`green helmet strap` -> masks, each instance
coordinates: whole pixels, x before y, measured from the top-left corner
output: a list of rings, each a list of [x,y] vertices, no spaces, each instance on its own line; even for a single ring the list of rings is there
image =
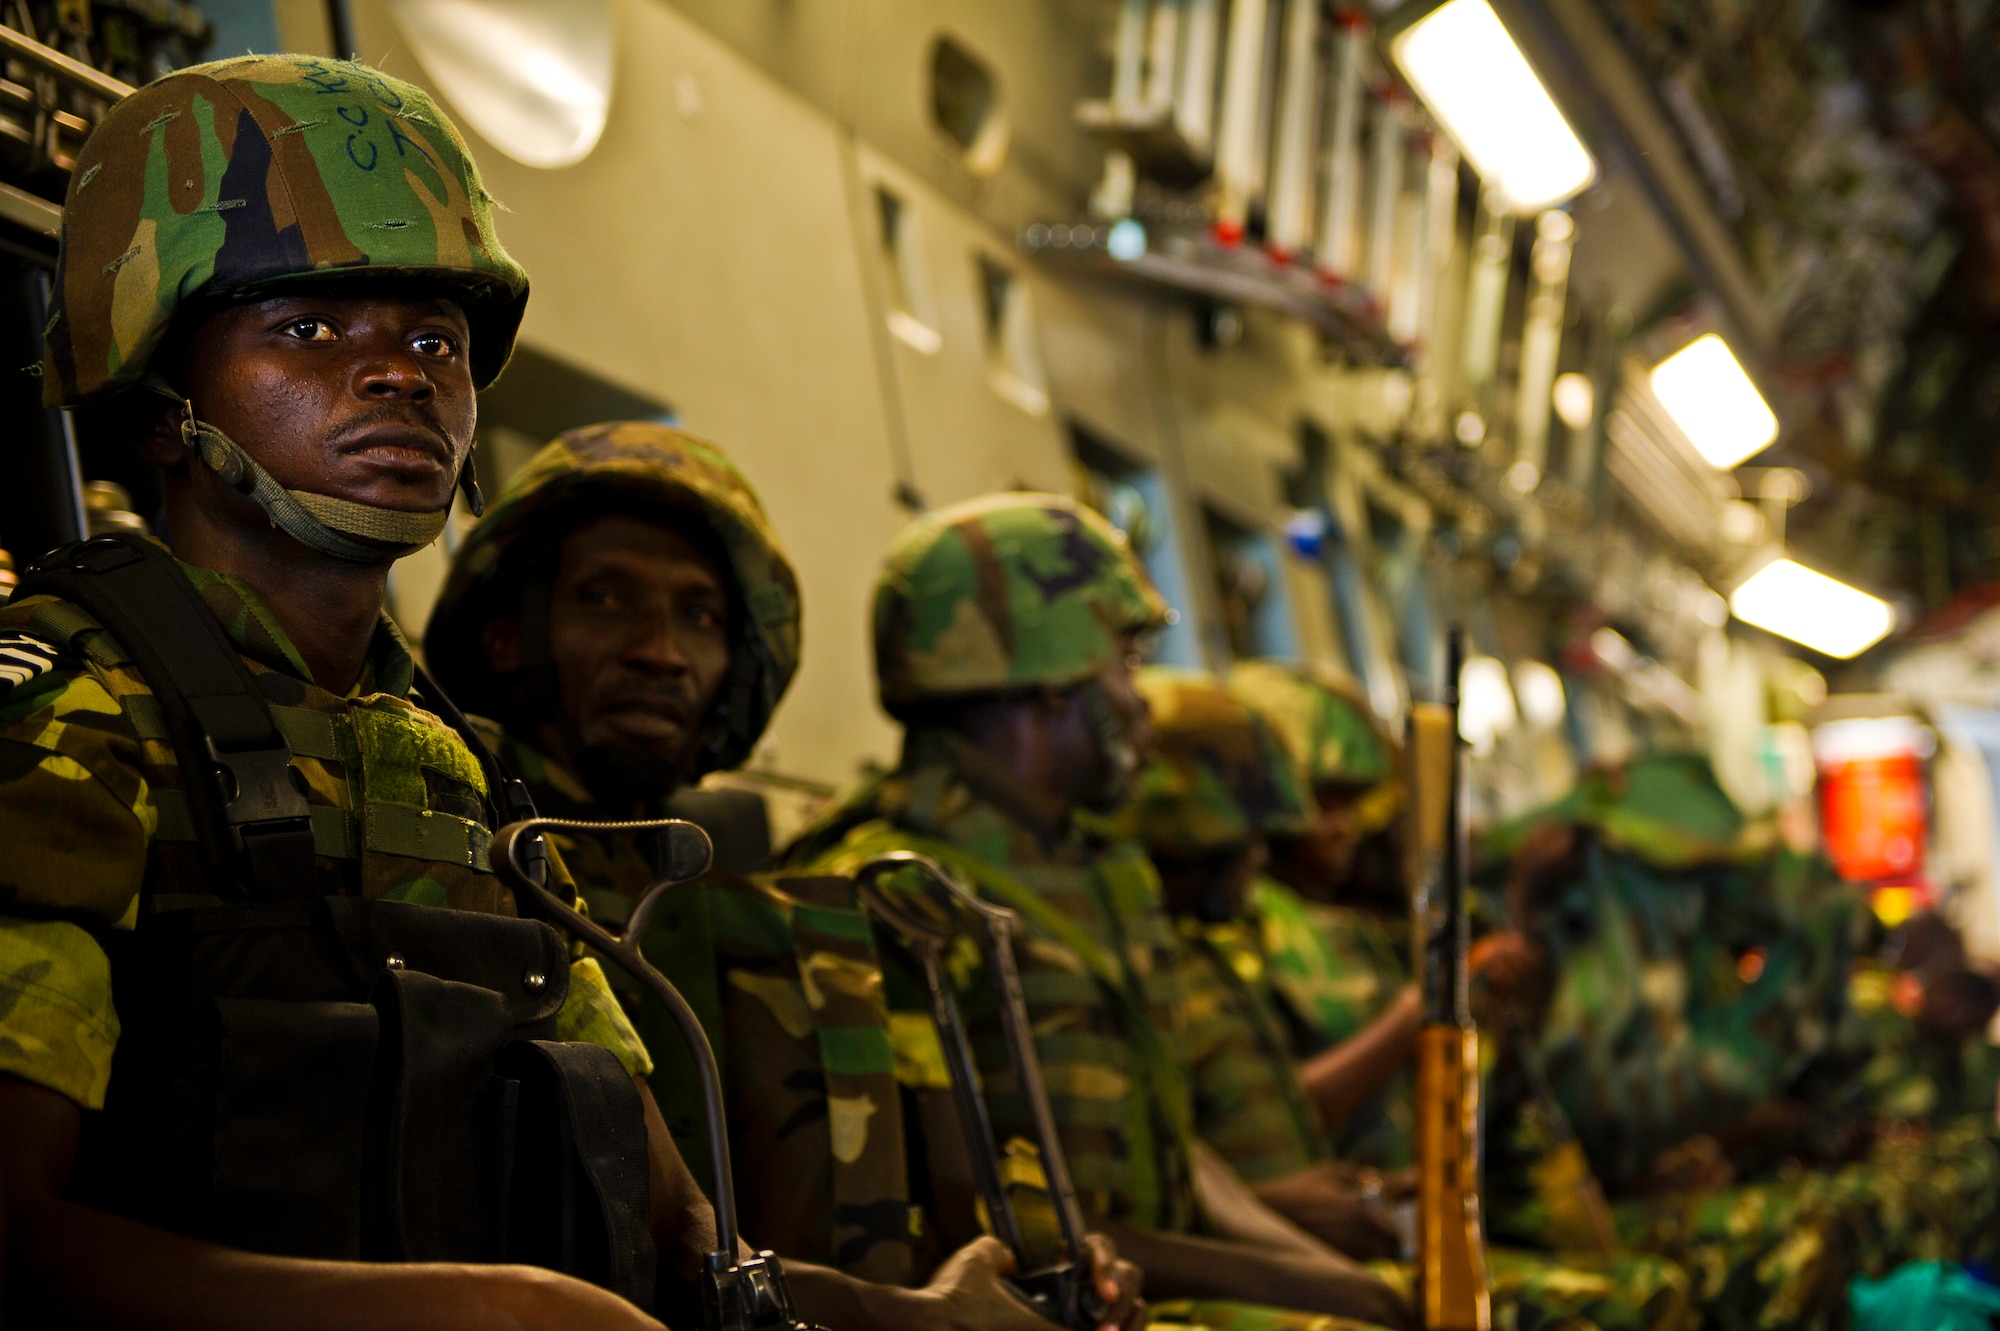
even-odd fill
[[[387,563],[414,553],[435,541],[447,524],[449,509],[423,514],[382,508],[306,491],[286,490],[222,430],[196,418],[191,403],[184,401],[185,413],[180,429],[183,443],[228,485],[246,494],[263,509],[275,527],[312,549],[329,557],[360,563]]]

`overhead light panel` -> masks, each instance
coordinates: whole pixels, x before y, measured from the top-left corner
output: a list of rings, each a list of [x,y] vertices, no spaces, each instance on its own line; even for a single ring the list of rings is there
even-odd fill
[[[1395,37],[1392,48],[1395,59],[1425,104],[1440,120],[1487,185],[1499,190],[1513,208],[1524,213],[1553,207],[1586,188],[1596,173],[1591,157],[1487,0],[1450,0]]]
[[[1894,626],[1894,612],[1887,602],[1788,559],[1779,559],[1763,567],[1737,588],[1730,598],[1730,610],[1742,621],[1800,643],[1826,655],[1841,659],[1851,658],[1885,637]]]
[[[1779,434],[1778,420],[1723,338],[1707,333],[1655,367],[1650,378],[1654,395],[1702,457],[1719,469],[1733,468],[1773,443]]]

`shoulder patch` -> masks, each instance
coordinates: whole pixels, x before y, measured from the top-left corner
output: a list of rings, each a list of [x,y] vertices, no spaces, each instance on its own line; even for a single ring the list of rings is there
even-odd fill
[[[9,692],[31,682],[54,669],[62,653],[60,648],[37,636],[18,632],[0,633],[0,693]]]

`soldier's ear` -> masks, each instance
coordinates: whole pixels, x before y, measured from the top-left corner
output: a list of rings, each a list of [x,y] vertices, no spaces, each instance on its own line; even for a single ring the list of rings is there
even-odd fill
[[[135,451],[146,461],[166,471],[185,465],[188,453],[181,436],[182,405],[178,401],[150,392],[135,390],[127,393],[118,405],[128,415],[121,424]]]

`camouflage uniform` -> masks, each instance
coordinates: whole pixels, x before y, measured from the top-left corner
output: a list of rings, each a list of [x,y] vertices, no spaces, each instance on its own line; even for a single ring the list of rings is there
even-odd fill
[[[984,895],[1021,913],[1027,933],[1018,949],[1024,989],[1064,1148],[1087,1215],[1186,1233],[1195,1222],[1189,1151],[1193,1108],[1173,1045],[1185,1027],[1178,938],[1160,903],[1158,880],[1146,858],[1107,820],[1083,812],[1059,819],[1041,796],[954,734],[914,721],[897,770],[869,782],[787,851],[787,862],[805,871],[840,873],[890,849],[929,853],[964,874]],[[1115,530],[1093,514],[1050,496],[1011,494],[971,501],[914,523],[891,548],[875,603],[877,666],[885,707],[906,719],[930,701],[1087,684],[1122,650],[1123,636],[1164,622],[1165,609]],[[964,999],[997,1128],[1003,1137],[1032,1135],[1001,1046],[990,992],[975,987]],[[1356,1322],[1243,1304],[1203,1301],[1155,1306],[1154,1324],[1242,1328],[1246,1331],[1345,1331]],[[898,1057],[906,1080],[922,1083],[921,1058]]]
[[[1322,1123],[1293,1070],[1289,1037],[1273,1004],[1256,930],[1240,918],[1212,919],[1184,913],[1175,922],[1183,940],[1181,972],[1186,1004],[1180,1052],[1193,1098],[1196,1131],[1251,1184],[1293,1173],[1330,1157]],[[1269,833],[1296,827],[1304,818],[1305,802],[1273,735],[1210,676],[1151,666],[1138,675],[1159,742],[1159,755],[1144,772],[1122,820],[1155,861],[1246,854]]]
[[[1820,1141],[1862,1106],[1862,1088],[1838,1072],[1859,1040],[1847,988],[1858,918],[1852,898],[1808,864],[1774,851],[1761,828],[1743,823],[1697,759],[1653,758],[1636,763],[1619,784],[1595,777],[1560,805],[1535,817],[1569,820],[1583,832],[1585,873],[1556,894],[1537,930],[1556,965],[1557,981],[1541,1043],[1562,1098],[1601,1169],[1621,1180],[1639,1175],[1659,1151],[1701,1131],[1724,1129],[1760,1100],[1796,1082],[1815,1114],[1808,1136]],[[1961,1253],[1992,1216],[1994,1152],[1984,1125],[1922,1143],[1883,1139],[1866,1160],[1827,1171],[1786,1165],[1775,1177],[1718,1190],[1619,1205],[1616,1220],[1624,1242],[1674,1255],[1690,1270],[1710,1321],[1727,1328],[1822,1327],[1843,1323],[1847,1280],[1856,1273],[1882,1274],[1906,1258]],[[1509,854],[1527,827],[1497,828],[1492,852]],[[1763,967],[1752,979],[1735,964],[1753,943]]]
[[[1257,1183],[1347,1154],[1330,1149],[1284,1038],[1258,930],[1239,921],[1212,923],[1185,917],[1176,922],[1189,945],[1183,969],[1190,1007],[1183,1047],[1195,1103],[1197,1132],[1248,1180]],[[1144,775],[1127,819],[1152,854],[1180,858],[1249,850],[1262,836],[1296,829],[1309,810],[1287,751],[1254,712],[1209,677],[1154,668],[1139,676],[1159,736],[1159,757]],[[1496,1325],[1524,1328],[1676,1328],[1692,1325],[1686,1278],[1672,1263],[1649,1255],[1550,1257],[1501,1248],[1490,1258]],[[1412,1268],[1378,1264],[1377,1269],[1408,1293],[1415,1277]],[[1302,950],[1322,951],[1325,943],[1317,936],[1303,941]]]
[[[475,383],[488,383],[506,362],[527,292],[527,278],[499,246],[478,174],[451,124],[420,90],[356,64],[299,57],[249,57],[180,71],[116,105],[83,149],[66,208],[57,311],[50,324],[43,388],[51,406],[102,400],[138,384],[178,308],[198,298],[382,273],[454,294],[469,314]],[[35,596],[0,611],[0,825],[24,830],[0,875],[0,1071],[47,1087],[90,1109],[102,1106],[120,1030],[105,952],[92,932],[133,929],[142,912],[215,900],[199,869],[183,780],[157,700],[119,643],[73,604]],[[508,915],[515,905],[486,862],[490,813],[484,776],[458,737],[419,705],[408,651],[386,617],[378,625],[360,684],[344,698],[319,686],[258,597],[233,577],[185,569],[238,651],[290,745],[310,804],[321,891]],[[603,1044],[639,1073],[651,1065],[593,960],[578,960],[561,1020],[564,1036]]]
[[[1410,981],[1411,941],[1407,914],[1387,915],[1307,898],[1291,886],[1267,876],[1253,887],[1252,908],[1274,985],[1294,1035],[1296,1053],[1304,1057],[1352,1038],[1384,1011]],[[1395,819],[1403,798],[1392,749],[1352,686],[1327,673],[1261,661],[1237,663],[1228,676],[1229,690],[1278,734],[1302,791],[1333,784],[1364,788],[1357,802],[1358,829],[1364,836],[1382,834]],[[1343,1125],[1334,1142],[1340,1157],[1380,1168],[1406,1168],[1414,1162],[1413,1079],[1406,1070]]]
[[[700,1015],[723,1072],[739,1204],[744,1230],[785,1256],[832,1265],[863,1279],[906,1284],[916,1274],[914,1244],[926,1229],[910,1198],[902,1098],[895,1078],[881,970],[869,925],[838,878],[792,885],[715,874],[675,889],[641,945]],[[721,544],[739,613],[718,719],[697,736],[689,778],[740,762],[760,736],[798,665],[800,604],[796,578],[748,480],[717,446],[679,429],[628,421],[573,429],[546,446],[515,476],[459,550],[426,637],[434,667],[458,695],[511,721],[478,723],[548,816],[601,820],[609,816],[583,781],[543,747],[536,726],[554,708],[554,679],[530,669],[509,680],[490,670],[479,647],[482,625],[496,613],[531,619],[524,598],[547,595],[557,538],[610,506],[708,530]],[[651,1082],[664,1117],[697,1178],[707,1178],[708,1147],[690,1057],[666,1013],[617,975],[613,985],[660,1062]],[[595,916],[621,922],[660,869],[654,845],[628,832],[553,835]]]

